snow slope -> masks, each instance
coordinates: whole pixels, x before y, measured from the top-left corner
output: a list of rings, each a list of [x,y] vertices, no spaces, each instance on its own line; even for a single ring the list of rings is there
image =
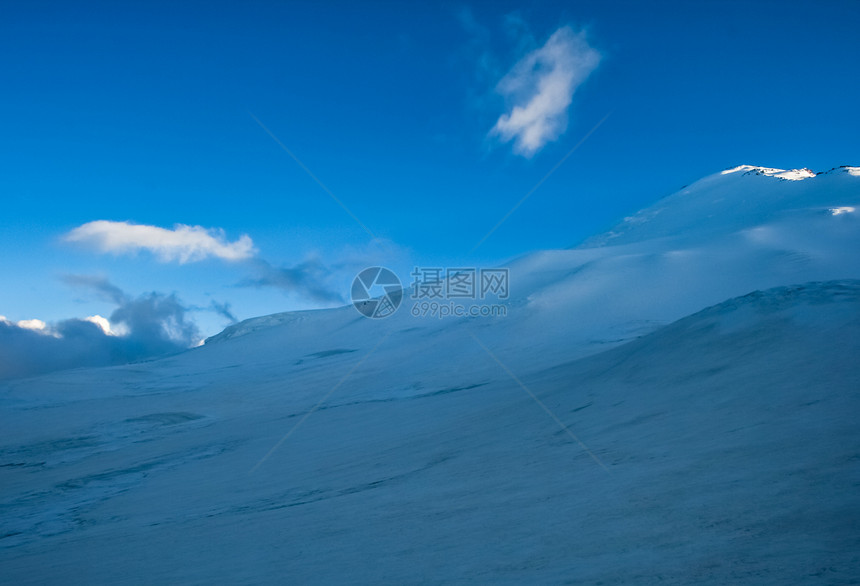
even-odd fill
[[[106,369],[81,369],[0,384],[0,583],[60,582],[71,575],[84,582],[171,582],[549,583],[773,583],[847,583],[860,573],[858,499],[860,439],[857,426],[860,336],[860,234],[856,212],[832,212],[860,205],[860,176],[849,167],[813,176],[768,169],[742,168],[701,180],[576,249],[534,253],[512,262],[507,318],[414,318],[407,305],[387,320],[367,320],[352,308],[273,315],[235,325],[197,349],[156,361]]]
[[[113,381],[113,394],[67,401],[43,379],[4,394],[4,413],[14,415],[15,433],[3,430],[3,538],[0,543],[4,581],[19,583],[60,582],[70,575],[87,582],[150,583],[154,581],[257,583],[265,581],[391,583],[489,582],[494,583],[742,583],[846,583],[860,571],[860,492],[860,429],[856,424],[860,383],[860,281],[841,281],[770,290],[719,304],[612,350],[520,378],[607,469],[601,467],[511,379],[484,384],[470,372],[461,372],[462,386],[378,399],[374,391],[396,388],[401,376],[383,357],[396,343],[389,338],[354,378],[255,471],[252,467],[309,409],[313,401],[291,380],[256,381],[246,386],[212,385],[201,389],[175,375],[150,386],[130,372]],[[335,354],[323,358],[330,382],[350,369],[351,362]],[[77,372],[75,383],[105,386],[104,372]],[[33,386],[57,400],[29,399]],[[474,361],[493,362],[476,352]]]

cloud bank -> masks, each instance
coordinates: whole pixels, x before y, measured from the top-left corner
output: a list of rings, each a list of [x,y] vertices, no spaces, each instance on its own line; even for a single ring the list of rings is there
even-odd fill
[[[566,130],[568,119],[567,113],[575,91],[597,67],[600,61],[600,54],[587,43],[584,33],[576,33],[569,27],[565,26],[557,30],[543,46],[531,52],[521,59],[496,86],[496,91],[507,98],[512,105],[511,111],[499,117],[489,134],[506,143],[514,139],[514,152],[526,157],[531,157],[547,143],[556,139]]]
[[[74,286],[85,287],[118,305],[108,318],[93,316],[83,319],[68,319],[49,326],[39,320],[27,320],[16,323],[0,318],[0,380],[24,376],[36,375],[69,368],[117,365],[181,351],[198,344],[200,337],[196,325],[187,318],[187,309],[176,296],[154,292],[134,297],[128,295],[105,279],[90,276],[72,275],[65,278],[66,282]]]
[[[236,261],[251,258],[257,253],[250,236],[243,235],[236,241],[230,242],[226,239],[223,230],[177,224],[172,230],[154,226],[101,220],[86,223],[74,229],[64,236],[64,240],[90,246],[101,252],[118,254],[133,253],[143,250],[151,252],[162,262],[176,261],[180,263],[199,261],[210,257],[230,261]]]

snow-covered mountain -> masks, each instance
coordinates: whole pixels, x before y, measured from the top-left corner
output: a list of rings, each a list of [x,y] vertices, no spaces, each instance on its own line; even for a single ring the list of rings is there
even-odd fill
[[[763,227],[769,224],[794,218],[800,221],[809,221],[819,214],[831,214],[846,209],[846,205],[835,203],[842,201],[857,203],[858,197],[855,177],[860,177],[860,167],[842,166],[817,174],[808,169],[784,170],[742,165],[702,179],[626,219],[610,231],[587,240],[583,247],[626,244],[659,238],[685,242],[696,241]],[[847,206],[851,212],[854,206]]]
[[[0,582],[57,582],[70,575],[87,582],[186,582],[533,583],[727,583],[848,582],[860,574],[860,459],[860,430],[853,421],[860,410],[860,223],[860,168],[842,167],[820,174],[743,166],[704,178],[573,249],[533,253],[511,262],[507,316],[435,319],[412,316],[408,294],[400,311],[383,320],[366,319],[351,307],[265,316],[233,326],[192,351],[155,361],[112,368],[75,370],[0,385]]]

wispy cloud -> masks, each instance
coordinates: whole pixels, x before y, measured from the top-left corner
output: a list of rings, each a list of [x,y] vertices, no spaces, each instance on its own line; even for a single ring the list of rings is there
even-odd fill
[[[275,265],[261,258],[252,259],[244,264],[250,274],[236,284],[240,287],[275,288],[289,295],[293,295],[310,301],[329,306],[345,303],[353,279],[358,272],[370,266],[402,267],[408,265],[412,252],[387,239],[377,238],[365,244],[342,248],[335,254],[329,253],[322,257],[319,253],[310,254],[303,261],[290,265]]]
[[[514,151],[522,156],[531,157],[547,143],[556,139],[566,130],[568,121],[568,110],[576,90],[597,67],[600,61],[600,53],[589,45],[583,32],[575,33],[570,27],[566,26],[557,30],[544,45],[524,56],[496,86],[496,91],[507,98],[511,104],[511,111],[500,116],[490,132],[490,136],[497,137],[504,143],[514,140]]]
[[[219,315],[229,320],[231,324],[238,323],[238,319],[232,311],[232,305],[228,302],[219,302],[215,300],[211,300],[210,309]]]
[[[464,6],[457,11],[456,16],[463,30],[468,36],[467,46],[464,48],[466,56],[475,67],[474,75],[478,78],[479,84],[490,83],[489,76],[493,76],[497,79],[500,72],[498,62],[490,49],[491,34],[487,27],[478,22],[469,6]]]
[[[143,250],[151,252],[161,261],[185,263],[197,261],[212,257],[230,261],[244,260],[253,257],[256,252],[251,238],[243,234],[238,240],[231,242],[226,239],[223,230],[177,224],[172,230],[155,226],[103,220],[99,220],[84,224],[74,229],[64,236],[64,240],[90,246],[101,252],[118,254],[133,253]]]
[[[118,304],[124,303],[127,299],[126,294],[118,287],[110,282],[107,278],[99,276],[91,275],[68,274],[61,277],[62,281],[68,285],[74,287],[86,289],[97,293],[102,299]]]
[[[332,278],[332,270],[316,258],[311,258],[292,267],[277,267],[262,259],[256,259],[250,264],[254,275],[239,282],[237,286],[246,287],[274,287],[288,293],[294,293],[317,302],[328,303],[341,303],[345,300],[337,291],[326,285]]]
[[[182,263],[213,257],[234,261],[236,269],[246,275],[235,284],[240,287],[277,289],[299,301],[328,306],[345,303],[345,295],[356,273],[367,266],[387,265],[401,259],[408,252],[386,239],[376,238],[359,248],[349,247],[340,251],[330,263],[314,252],[299,263],[277,264],[260,257],[247,235],[234,242],[226,241],[222,231],[179,225],[173,230],[124,222],[94,221],[80,226],[64,236],[65,241],[84,243],[96,247],[99,251],[116,253],[149,250],[164,262],[175,261]],[[130,302],[126,294],[103,277],[87,275],[67,275],[61,278],[68,284],[75,287],[84,287],[97,294],[104,300],[120,305]],[[211,311],[235,323],[237,319],[229,304],[213,301],[209,306],[185,308],[192,311]]]

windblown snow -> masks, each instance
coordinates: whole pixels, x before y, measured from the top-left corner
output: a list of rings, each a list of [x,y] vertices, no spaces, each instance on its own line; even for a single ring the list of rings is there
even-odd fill
[[[850,166],[819,174],[744,166],[702,179],[574,249],[532,253],[510,264],[511,296],[505,318],[415,319],[405,306],[387,320],[366,320],[351,307],[273,315],[239,323],[185,354],[121,367],[67,371],[0,384],[0,581],[17,584],[76,581],[95,583],[210,582],[391,583],[851,583],[860,573],[860,430],[855,421],[860,408],[860,227],[854,210],[860,203],[860,175]]]

